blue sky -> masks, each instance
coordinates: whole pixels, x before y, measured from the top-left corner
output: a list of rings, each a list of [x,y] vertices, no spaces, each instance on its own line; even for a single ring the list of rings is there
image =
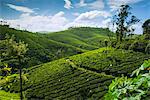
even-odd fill
[[[150,0],[1,0],[0,3],[0,20],[4,20],[8,22],[12,28],[13,27],[23,29],[24,29],[35,32],[40,31],[58,31],[66,29],[69,27],[74,26],[82,26],[103,27],[110,27],[111,30],[112,28],[110,23],[111,21],[111,17],[116,13],[116,9],[122,4],[129,4],[132,8],[131,12],[141,20],[138,24],[134,26],[136,29],[135,33],[139,34],[143,32],[141,26],[144,21],[149,18],[150,18]]]

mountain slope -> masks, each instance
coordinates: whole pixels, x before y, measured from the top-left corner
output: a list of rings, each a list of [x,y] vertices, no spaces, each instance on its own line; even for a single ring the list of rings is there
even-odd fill
[[[83,27],[79,27],[77,28],[71,28],[67,30],[59,32],[51,33],[47,34],[47,37],[50,39],[61,42],[66,44],[70,44],[77,47],[84,49],[92,50],[97,48],[100,47],[104,47],[105,45],[100,44],[100,40],[102,43],[104,40],[108,40],[108,35],[107,37],[108,33],[111,37],[112,39],[115,34],[111,32],[107,29],[99,28]]]
[[[6,34],[13,35],[15,35],[17,41],[19,40],[23,41],[28,44],[29,51],[27,53],[27,66],[31,66],[36,65],[54,60],[61,58],[66,57],[73,55],[78,54],[91,50],[97,49],[97,48],[106,46],[103,41],[104,40],[109,38],[105,35],[108,33],[114,34],[107,29],[94,28],[86,27],[77,28],[73,28],[60,32],[56,32],[47,34],[33,33],[26,31],[17,30],[4,25],[0,25],[0,39],[4,39]],[[102,43],[100,45],[100,41],[104,43]]]
[[[61,59],[30,68],[28,70],[28,79],[29,81],[24,84],[24,90],[26,90],[26,97],[29,99],[38,99],[36,98],[45,99],[68,99],[66,98],[75,99],[81,98],[85,99],[89,98],[93,98],[96,100],[102,99],[104,94],[105,94],[112,79],[117,76],[121,76],[121,74],[128,75],[130,75],[133,70],[134,70],[142,64],[144,60],[150,58],[150,55],[146,55],[142,53],[135,52],[122,50],[118,50],[111,48],[102,48],[100,49],[81,54]],[[17,91],[17,89],[16,85],[10,89],[14,90]],[[113,58],[116,60],[111,60]]]
[[[7,34],[11,35],[15,35],[17,41],[19,40],[23,41],[28,44],[29,51],[27,52],[27,56],[28,62],[27,66],[31,66],[43,63],[43,62],[47,62],[64,57],[65,57],[76,54],[81,53],[86,51],[86,50],[78,48],[68,44],[66,44],[59,42],[51,40],[46,38],[42,35],[41,34],[33,33],[25,31],[18,30],[10,28],[9,27],[0,25],[0,39],[4,39],[5,35]]]

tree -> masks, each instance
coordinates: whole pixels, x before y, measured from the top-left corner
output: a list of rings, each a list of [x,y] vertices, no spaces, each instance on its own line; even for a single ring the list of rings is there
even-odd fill
[[[13,36],[10,37],[9,35],[6,35],[6,38],[2,40],[0,40],[0,50],[1,48],[0,54],[1,58],[0,56],[0,61],[4,63],[8,63],[9,66],[10,62],[13,63],[11,62],[16,63],[13,65],[17,66],[18,63],[18,67],[17,68],[19,69],[20,83],[20,96],[21,100],[23,99],[22,88],[22,61],[24,58],[24,56],[28,49],[27,46],[28,45],[23,42],[19,41],[18,44],[15,40],[15,37]]]
[[[149,19],[145,21],[142,26],[143,30],[143,33],[146,37],[146,39],[150,39],[150,19]]]
[[[128,33],[132,33],[132,31],[134,31],[133,27],[132,26],[138,22],[141,21],[134,16],[130,16],[132,17],[129,19],[129,15],[133,14],[130,12],[131,7],[128,5],[121,5],[117,15],[116,14],[113,18],[113,25],[117,26],[116,27],[116,34],[117,42],[122,42],[123,38],[125,38]]]

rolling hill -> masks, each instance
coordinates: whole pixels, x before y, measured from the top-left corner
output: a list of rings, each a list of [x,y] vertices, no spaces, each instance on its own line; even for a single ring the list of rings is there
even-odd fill
[[[64,31],[44,34],[18,30],[4,26],[0,25],[0,39],[4,39],[6,34],[15,35],[17,41],[21,40],[28,44],[29,50],[26,55],[27,59],[27,66],[34,66],[26,68],[28,69],[23,69],[25,74],[27,75],[27,80],[23,82],[23,89],[27,100],[35,100],[39,99],[43,100],[44,99],[48,100],[55,99],[61,99],[80,100],[93,99],[95,100],[104,99],[103,95],[104,96],[108,89],[108,87],[111,82],[115,77],[119,77],[123,75],[130,77],[132,71],[139,67],[145,59],[150,59],[150,54],[148,53],[135,52],[130,50],[126,50],[118,49],[122,47],[121,46],[114,48],[109,47],[105,47],[105,41],[108,41],[108,33],[111,34],[111,39],[114,39],[114,34],[107,29],[91,28],[88,27],[72,28]],[[19,98],[18,94],[14,94],[19,92],[18,85],[20,81],[16,80],[11,84],[11,88],[8,90],[12,93],[0,91],[0,98],[6,98],[7,94],[9,99],[13,94],[17,100]],[[125,42],[122,45],[126,48]],[[1,95],[6,94],[6,97]],[[133,41],[129,41],[134,43]]]
[[[28,62],[27,66],[31,66],[36,65],[54,60],[61,58],[66,57],[73,55],[82,53],[87,51],[96,49],[100,47],[99,44],[99,40],[104,39],[102,40],[107,39],[106,32],[110,32],[107,29],[91,28],[75,28],[60,32],[45,34],[36,33],[32,33],[27,31],[17,30],[9,27],[5,25],[0,25],[0,39],[4,39],[6,34],[13,35],[15,36],[17,41],[21,40],[28,44],[29,51],[27,53],[27,62]],[[88,29],[88,31],[84,33],[85,29],[86,30]],[[95,41],[91,40],[96,37]],[[93,45],[93,43],[97,44],[98,45]],[[100,46],[104,46],[106,45],[102,45]]]
[[[27,82],[23,85],[26,92],[26,98],[30,100],[31,99],[84,99],[92,99],[96,100],[103,99],[104,94],[107,92],[108,88],[109,85],[114,78],[122,75],[123,74],[129,76],[133,70],[137,68],[142,64],[145,59],[150,59],[150,55],[137,52],[123,50],[119,50],[112,48],[103,48],[96,50],[87,52],[82,54],[76,55],[70,57],[57,60],[47,63],[39,65],[34,67],[28,68],[28,82]],[[15,84],[11,89],[11,91],[19,92],[17,85]]]
[[[82,48],[83,49],[92,50],[100,47],[104,47],[105,46],[104,41],[104,40],[108,40],[109,39],[107,35],[109,34],[112,39],[115,35],[115,34],[107,29],[100,28],[88,27],[78,27],[76,28],[69,28],[68,30],[57,32],[47,34],[47,38],[57,41],[67,44],[70,44],[76,47]],[[100,43],[101,42],[103,43]]]

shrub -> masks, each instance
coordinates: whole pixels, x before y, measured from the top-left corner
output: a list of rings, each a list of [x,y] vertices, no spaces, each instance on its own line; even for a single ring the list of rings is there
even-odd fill
[[[112,82],[109,87],[108,93],[105,96],[105,100],[136,100],[147,99],[148,95],[148,91],[150,91],[150,60],[146,61],[142,64],[140,68],[139,68],[134,71],[133,72],[131,76],[132,76],[132,78],[128,78],[123,76],[121,78],[117,78],[114,80]]]

